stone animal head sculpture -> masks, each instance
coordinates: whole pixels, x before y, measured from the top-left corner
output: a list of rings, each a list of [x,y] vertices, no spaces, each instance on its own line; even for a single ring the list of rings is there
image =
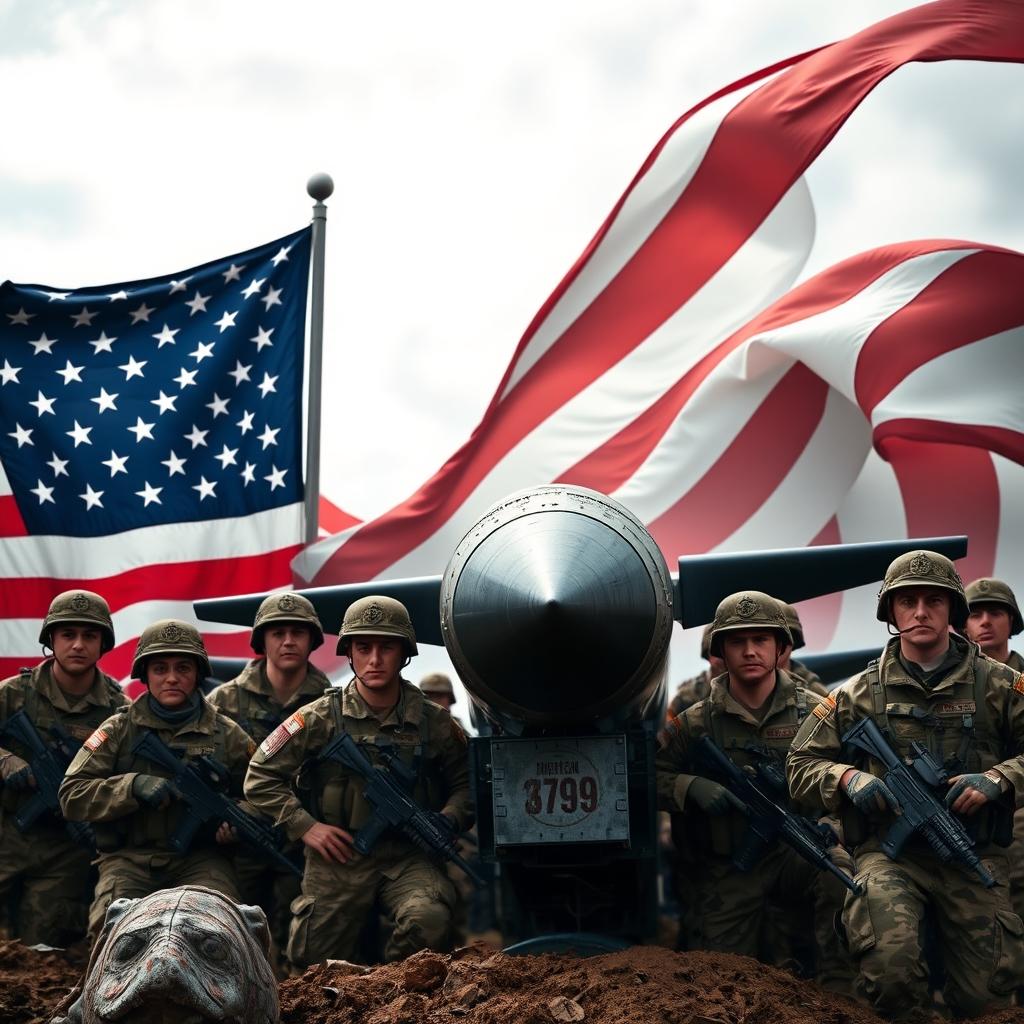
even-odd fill
[[[53,1018],[52,1024],[143,1024],[276,1024],[280,1021],[276,982],[268,958],[270,942],[266,917],[259,907],[239,905],[218,892],[198,886],[185,886],[156,892],[141,899],[117,899],[111,904],[81,985],[64,1002],[68,1009]]]

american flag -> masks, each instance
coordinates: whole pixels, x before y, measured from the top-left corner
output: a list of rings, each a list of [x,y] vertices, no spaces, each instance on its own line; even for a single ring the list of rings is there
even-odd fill
[[[102,661],[107,673],[126,676],[137,636],[147,623],[162,617],[193,618],[191,601],[198,597],[278,588],[290,583],[289,563],[303,541],[302,398],[305,316],[311,234],[308,228],[265,245],[164,278],[95,287],[67,288],[4,283],[0,293],[0,677],[39,660],[38,627],[54,594],[76,586],[96,590],[111,603],[118,646]],[[240,654],[247,650],[243,635],[207,633],[211,653]]]
[[[671,563],[679,554],[965,532],[972,538],[964,575],[996,574],[1024,582],[1024,553],[1014,532],[1024,509],[1024,422],[1018,384],[1023,377],[1024,273],[1021,256],[970,242],[939,240],[894,245],[853,257],[794,288],[813,245],[815,214],[803,174],[873,88],[908,62],[950,60],[1024,61],[1020,4],[1011,0],[942,0],[892,17],[843,40],[760,71],[719,91],[684,115],[659,142],[588,247],[530,324],[481,422],[469,440],[409,498],[383,515],[306,549],[294,562],[297,578],[315,585],[440,572],[464,531],[489,505],[517,488],[558,481],[587,485],[620,499],[646,522]],[[862,627],[874,623],[871,587],[804,607],[811,647],[867,646]]]

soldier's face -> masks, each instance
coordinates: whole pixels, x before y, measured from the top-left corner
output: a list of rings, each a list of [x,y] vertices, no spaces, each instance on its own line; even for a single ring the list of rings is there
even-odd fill
[[[1000,649],[1009,641],[1012,622],[1009,610],[1003,605],[996,603],[974,603],[967,621],[966,632],[969,639],[979,644],[983,650]]]
[[[386,637],[364,637],[356,636],[351,639],[349,654],[354,672],[365,687],[371,690],[384,689],[391,685],[399,676],[405,655],[405,648],[401,639]]]
[[[151,696],[162,706],[173,709],[181,706],[188,702],[198,683],[198,666],[192,657],[170,655],[166,657],[152,657],[146,665],[146,682]]]
[[[454,698],[447,693],[435,692],[427,694],[428,699],[446,709],[450,711],[455,702]]]
[[[769,630],[750,629],[727,633],[722,640],[723,659],[731,678],[739,682],[753,685],[759,682],[768,674],[774,672],[778,656],[778,642],[774,633]]]
[[[311,650],[312,634],[309,626],[293,624],[283,624],[279,626],[267,628],[263,634],[264,644],[267,660],[278,669],[284,671],[293,670],[306,664]]]
[[[891,607],[893,621],[903,640],[916,647],[928,648],[936,645],[948,634],[951,604],[950,596],[942,588],[923,586],[899,589],[891,596]]]
[[[102,645],[102,633],[97,627],[85,625],[65,624],[51,629],[50,645],[54,652],[55,659],[63,670],[70,676],[79,676],[92,671],[100,656]]]

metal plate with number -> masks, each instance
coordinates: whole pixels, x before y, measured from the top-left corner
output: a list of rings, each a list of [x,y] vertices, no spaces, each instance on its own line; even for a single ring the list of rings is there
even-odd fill
[[[629,825],[625,736],[601,736],[508,740],[494,740],[491,745],[494,835],[496,846],[552,843],[626,841],[629,837]]]

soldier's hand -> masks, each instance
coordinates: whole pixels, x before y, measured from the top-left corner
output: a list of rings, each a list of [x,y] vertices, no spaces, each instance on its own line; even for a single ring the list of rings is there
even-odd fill
[[[901,813],[901,808],[895,796],[882,780],[868,772],[855,770],[851,777],[844,774],[842,783],[849,798],[862,813],[883,812],[888,809],[894,813]]]
[[[711,780],[701,777],[695,777],[687,790],[686,799],[693,802],[700,810],[709,815],[722,815],[734,810],[745,812],[745,805],[725,787]]]
[[[975,814],[988,802],[996,801],[1009,786],[1009,782],[996,772],[986,773],[966,774],[955,776],[949,780],[951,787],[945,798],[945,804],[955,813],[971,816]]]
[[[36,781],[29,765],[25,760],[12,753],[0,760],[0,775],[6,788],[16,792],[21,792],[36,788]]]
[[[326,860],[344,864],[353,858],[355,852],[352,845],[353,839],[350,833],[339,827],[317,822],[300,837],[303,843],[317,852]]]
[[[239,841],[238,835],[234,828],[227,822],[223,822],[219,825],[215,835],[215,839],[216,843],[224,845],[235,843]]]
[[[170,803],[175,794],[171,780],[147,774],[138,774],[132,782],[132,796],[140,802],[157,809],[165,809]]]

